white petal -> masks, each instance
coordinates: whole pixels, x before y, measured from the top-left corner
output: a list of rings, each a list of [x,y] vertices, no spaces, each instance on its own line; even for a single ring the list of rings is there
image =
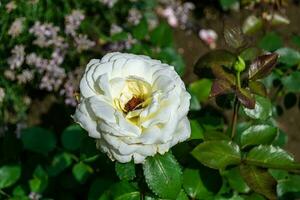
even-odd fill
[[[97,125],[95,117],[91,112],[89,113],[87,108],[85,104],[89,102],[84,101],[80,103],[77,108],[74,115],[73,116],[74,121],[80,124],[88,133],[90,137],[97,138],[101,138],[101,134],[97,129]]]
[[[104,96],[101,96],[97,95],[99,96],[94,96],[89,98],[88,101],[91,108],[95,115],[96,116],[101,119],[107,122],[112,123],[116,123],[115,114],[116,111],[115,110],[109,103],[107,103]]]
[[[111,88],[109,83],[108,76],[107,74],[104,74],[100,76],[99,77],[96,82],[98,86],[99,89],[98,90],[99,93],[107,97],[112,101],[111,94]]]

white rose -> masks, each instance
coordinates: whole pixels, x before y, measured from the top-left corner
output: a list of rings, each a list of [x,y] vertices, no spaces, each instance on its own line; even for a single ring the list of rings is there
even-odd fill
[[[88,64],[80,84],[81,99],[79,104],[73,117],[75,121],[88,131],[89,136],[97,139],[97,146],[113,160],[117,160],[123,163],[131,161],[132,158],[135,163],[142,163],[147,156],[152,156],[158,153],[163,154],[176,144],[185,140],[190,137],[190,125],[187,117],[190,101],[190,95],[186,90],[184,84],[172,66],[167,65],[146,56],[121,53],[118,52],[105,55],[101,60],[97,59],[91,60]]]

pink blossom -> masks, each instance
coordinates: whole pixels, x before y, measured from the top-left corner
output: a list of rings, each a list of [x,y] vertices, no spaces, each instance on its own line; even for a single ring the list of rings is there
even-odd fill
[[[201,40],[202,40],[212,49],[216,48],[216,41],[218,37],[217,33],[213,30],[209,29],[201,29],[199,32],[199,36]]]

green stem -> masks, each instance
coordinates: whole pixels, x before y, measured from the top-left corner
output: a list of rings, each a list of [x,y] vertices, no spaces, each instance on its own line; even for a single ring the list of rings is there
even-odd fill
[[[236,76],[237,86],[239,90],[241,87],[240,74],[240,73],[238,70],[236,73]]]
[[[1,194],[9,198],[10,198],[10,195],[9,195],[1,189],[0,190],[0,194]]]

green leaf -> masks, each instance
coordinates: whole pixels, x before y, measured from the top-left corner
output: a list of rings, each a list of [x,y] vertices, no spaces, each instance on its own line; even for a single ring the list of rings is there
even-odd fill
[[[175,49],[170,47],[165,47],[167,48],[163,48],[159,54],[158,58],[163,61],[167,63],[172,66],[174,66],[176,72],[181,76],[184,74],[185,67],[185,63],[184,63],[183,59],[180,54],[179,55]]]
[[[43,193],[46,188],[47,188],[48,182],[48,175],[44,169],[39,165],[38,165],[35,170],[33,174],[33,180],[32,178],[29,182],[30,190],[33,192],[39,193],[39,194]]]
[[[82,141],[86,134],[85,132],[79,125],[75,124],[74,125],[68,126],[63,132],[61,138],[62,143],[63,147],[69,150],[73,151],[79,149]]]
[[[282,83],[284,86],[287,92],[296,92],[294,93],[300,92],[300,86],[299,88],[300,82],[300,73],[299,71],[295,71],[293,72],[289,75],[284,77],[282,77]]]
[[[277,33],[273,32],[269,32],[260,40],[259,45],[259,47],[267,51],[274,51],[282,47],[283,46],[283,42],[282,39]]]
[[[140,192],[130,183],[123,181],[118,183],[117,183],[112,186],[110,190],[112,191],[112,195],[114,200],[140,200]]]
[[[262,19],[257,17],[254,15],[249,15],[251,16],[247,17],[243,24],[243,28],[242,26],[243,31],[245,34],[249,34],[250,35],[255,33],[262,29],[263,25],[263,21]]]
[[[208,99],[211,90],[212,82],[212,81],[208,79],[202,79],[197,81],[196,81],[190,84],[189,87],[190,92],[195,95],[200,102],[205,101]]]
[[[89,190],[88,196],[88,200],[99,200],[102,194],[112,185],[113,181],[109,179],[101,179],[99,178],[92,182],[92,183]]]
[[[137,26],[133,27],[132,32],[132,33],[135,38],[140,40],[144,39],[148,32],[148,26],[147,21],[144,17]]]
[[[49,174],[49,176],[55,176],[62,172],[63,171],[72,164],[72,158],[70,154],[64,152],[59,154],[58,154],[54,156],[52,161],[50,165],[51,166],[48,166],[47,170]]]
[[[251,48],[247,48],[241,52],[239,56],[245,61],[251,61],[255,59],[260,53],[261,52],[258,48],[254,47],[249,47]]]
[[[183,187],[187,194],[193,199],[205,199],[213,195],[213,193],[208,190],[203,182],[201,178],[198,170],[192,169],[185,169],[183,173]]]
[[[250,189],[242,177],[240,173],[240,171],[238,167],[237,167],[230,169],[223,172],[222,175],[223,176],[226,178],[229,184],[232,188],[240,193],[246,193],[250,191]]]
[[[292,42],[296,45],[297,45],[298,48],[300,48],[300,36],[298,35],[294,35],[292,38]]]
[[[168,24],[164,23],[160,23],[160,25],[155,28],[150,34],[150,41],[155,45],[162,47],[168,46],[172,46],[173,37],[172,36],[172,30]]]
[[[216,78],[217,76],[221,79],[232,79],[232,77],[231,77],[225,73],[226,72],[223,73],[219,72],[223,70],[219,69],[218,69],[213,72],[213,68],[219,68],[223,66],[229,69],[231,69],[236,60],[236,56],[232,53],[226,50],[215,50],[207,53],[200,57],[194,67],[194,72],[201,78]],[[227,76],[224,75],[226,74]]]
[[[38,153],[44,154],[45,155],[47,154],[55,148],[56,144],[56,139],[54,133],[48,130],[38,127],[30,127],[32,128],[24,129],[21,134],[21,139],[23,143],[25,149]]]
[[[148,157],[143,165],[144,175],[147,183],[149,187],[154,193],[163,198],[168,198],[175,199],[179,193],[181,188],[182,174],[181,169],[179,165],[173,155],[169,152],[163,155],[157,154],[153,157]]]
[[[182,190],[181,191],[177,197],[176,200],[189,200],[189,199],[186,193]]]
[[[198,161],[207,166],[216,169],[224,169],[226,166],[231,165],[239,164],[241,160],[241,154],[239,148],[235,143],[228,141],[207,141],[198,145],[191,153]]]
[[[255,107],[254,109],[250,109],[242,107],[246,115],[254,119],[266,120],[267,119],[272,116],[272,105],[269,99],[256,95],[255,100],[256,98]]]
[[[220,3],[223,9],[223,10],[227,10],[228,9],[236,3],[239,1],[237,0],[219,0]]]
[[[283,196],[284,194],[291,193],[300,193],[300,176],[298,175],[289,175],[288,178],[284,179],[278,180],[277,191],[278,196]]]
[[[200,124],[196,121],[198,120],[190,120],[191,130],[191,135],[190,139],[203,139],[203,133],[204,131]]]
[[[207,130],[205,131],[204,132],[204,139],[205,141],[212,140],[228,140],[229,142],[230,138],[228,137],[229,136],[223,133],[223,132],[211,130]]]
[[[6,165],[1,167],[0,168],[0,189],[6,188],[11,186],[12,185],[16,182],[17,182],[21,175],[21,167],[17,165]]]
[[[197,111],[201,109],[201,106],[196,96],[190,92],[189,92],[191,96],[190,105],[190,110],[193,111]]]
[[[276,180],[269,174],[267,170],[248,165],[241,165],[240,168],[241,174],[248,186],[254,191],[265,196],[269,199],[272,200],[276,200]]]
[[[274,53],[270,53],[272,54],[267,54],[257,57],[251,64],[248,71],[249,79],[252,80],[262,79],[263,78],[270,74],[277,62],[278,56],[278,54]]]
[[[265,144],[271,144],[274,140],[276,137],[278,132],[277,128],[273,127],[269,125],[256,125],[249,127],[249,128],[242,132],[241,139],[241,144],[243,148],[250,145]]]
[[[134,179],[136,177],[135,170],[135,164],[133,162],[123,163],[116,162],[115,165],[115,169],[117,174],[120,179],[121,180],[125,180],[129,181]]]
[[[93,169],[89,166],[82,162],[81,162],[77,163],[77,164],[73,166],[72,172],[75,178],[78,182],[83,183],[86,181],[89,176],[89,175],[93,173]]]
[[[289,66],[293,66],[299,64],[300,60],[300,54],[299,52],[295,50],[290,48],[285,47],[277,50],[276,52],[279,56],[279,62],[280,62]]]
[[[251,92],[258,95],[265,97],[267,96],[267,90],[263,83],[259,81],[249,81],[249,87]]]
[[[300,165],[299,163],[295,163],[293,157],[288,153],[279,147],[271,146],[261,145],[259,146],[254,148],[250,150],[246,157],[245,161],[250,164],[259,166],[277,169],[284,169],[289,170],[300,169]]]
[[[113,42],[124,41],[128,39],[128,33],[126,32],[120,32],[118,33],[117,33],[111,36],[110,38]]]

